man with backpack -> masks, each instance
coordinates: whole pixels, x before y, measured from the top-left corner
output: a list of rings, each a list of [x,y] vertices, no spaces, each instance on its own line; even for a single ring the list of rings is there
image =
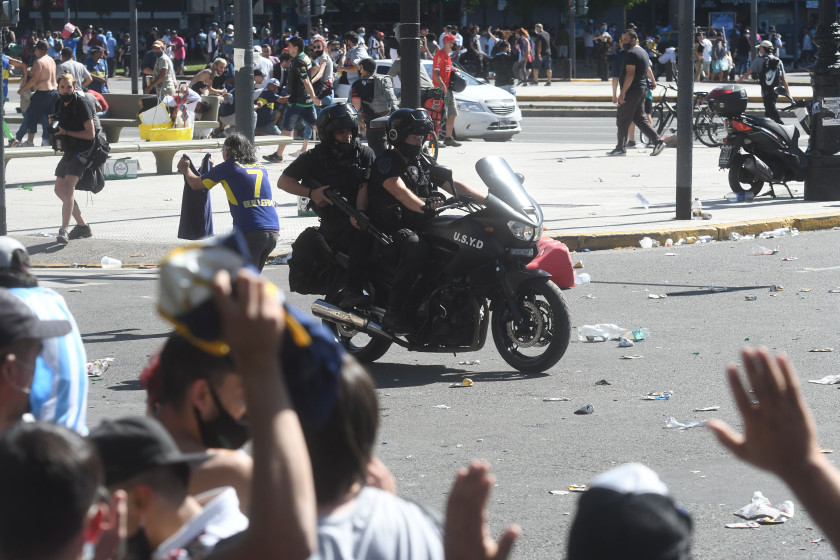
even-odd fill
[[[765,116],[782,125],[783,123],[776,107],[777,94],[775,88],[782,85],[788,97],[791,96],[782,61],[773,54],[774,48],[770,41],[765,40],[760,43],[759,50],[759,55],[751,64],[749,68],[736,82],[740,83],[754,72],[758,77],[761,87],[761,92],[765,110]]]
[[[371,120],[380,117],[389,115],[399,107],[394,91],[392,78],[388,75],[376,74],[376,61],[370,58],[359,61],[359,78],[351,87],[351,103],[359,113],[364,124],[361,128],[363,133],[369,128]],[[376,152],[378,147],[371,146]],[[374,138],[368,138],[369,143]]]

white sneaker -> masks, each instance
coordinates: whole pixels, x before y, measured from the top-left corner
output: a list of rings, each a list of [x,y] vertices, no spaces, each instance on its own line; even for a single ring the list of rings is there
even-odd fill
[[[296,158],[303,154],[304,153],[303,150],[299,150],[297,151],[287,155],[292,158]]]

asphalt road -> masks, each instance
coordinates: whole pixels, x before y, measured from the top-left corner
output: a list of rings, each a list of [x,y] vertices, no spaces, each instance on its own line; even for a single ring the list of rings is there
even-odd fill
[[[693,514],[695,526],[694,558],[833,558],[829,544],[809,542],[822,536],[791,493],[781,482],[734,459],[703,429],[676,431],[664,428],[669,415],[683,422],[707,418],[711,413],[694,413],[693,408],[719,405],[719,418],[738,425],[738,418],[722,375],[725,364],[735,359],[742,344],[760,344],[791,354],[820,431],[820,447],[840,450],[840,422],[836,416],[837,387],[804,383],[836,371],[837,353],[811,353],[812,348],[838,347],[837,311],[840,295],[828,292],[840,284],[838,256],[823,248],[837,246],[838,231],[826,231],[773,240],[726,242],[645,250],[621,250],[576,254],[593,283],[565,291],[574,324],[615,323],[625,328],[649,328],[649,338],[630,349],[617,348],[617,343],[572,343],[563,361],[543,375],[524,375],[510,370],[491,345],[471,355],[417,354],[394,348],[370,368],[377,384],[383,418],[376,452],[395,473],[401,494],[442,510],[456,468],[475,458],[490,460],[498,482],[490,501],[490,524],[495,535],[508,523],[519,523],[524,531],[513,557],[534,560],[562,557],[577,498],[573,495],[549,495],[549,490],[586,482],[616,464],[640,460],[659,472],[678,500]],[[38,270],[43,282],[63,294],[81,327],[89,358],[116,358],[103,380],[91,383],[89,425],[96,425],[101,419],[144,412],[144,396],[136,381],[148,358],[163,342],[171,328],[156,315],[156,271]],[[773,503],[792,498],[799,509],[787,524],[752,530],[727,530],[723,524],[739,521],[732,513],[748,502],[754,490],[761,490]],[[268,266],[265,275],[287,288],[287,267]],[[675,392],[669,401],[642,401],[643,394],[668,390]],[[307,310],[314,297],[288,294],[291,303]],[[449,385],[468,376],[475,382],[470,389],[450,389]],[[758,246],[781,248],[775,256],[753,256]],[[576,416],[572,412],[585,404],[594,405],[594,415]],[[724,293],[709,292],[709,285],[729,287]],[[548,397],[570,397],[569,402],[546,402]],[[770,293],[770,285],[783,285],[784,292]],[[650,294],[667,295],[665,299],[649,299]],[[757,301],[745,301],[745,295],[757,295]]]

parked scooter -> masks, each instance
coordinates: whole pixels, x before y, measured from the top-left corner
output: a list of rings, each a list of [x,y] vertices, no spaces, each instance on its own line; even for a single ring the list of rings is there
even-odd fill
[[[767,195],[775,198],[774,185],[783,185],[793,199],[788,181],[804,181],[807,158],[799,146],[800,130],[794,125],[781,125],[768,118],[744,114],[747,106],[747,94],[745,89],[738,85],[729,85],[716,88],[707,95],[708,104],[716,113],[725,118],[727,135],[722,146],[719,161],[720,168],[729,169],[729,186],[734,193],[750,191],[757,196],[766,182],[770,186]],[[777,92],[791,102],[779,111],[794,111],[804,132],[809,133],[811,121],[811,100],[794,101],[786,96],[783,88],[777,88]]]

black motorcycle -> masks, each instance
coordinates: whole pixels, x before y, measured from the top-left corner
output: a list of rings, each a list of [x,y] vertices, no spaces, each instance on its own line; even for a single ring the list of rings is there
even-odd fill
[[[345,348],[360,361],[371,362],[383,356],[393,343],[412,351],[443,353],[473,352],[483,348],[489,328],[497,349],[507,363],[519,371],[544,372],[561,360],[569,344],[571,329],[569,312],[561,291],[546,272],[525,267],[537,255],[537,244],[542,232],[543,215],[539,206],[526,192],[519,177],[501,157],[490,156],[477,161],[476,169],[490,191],[481,205],[469,197],[457,196],[444,201],[421,236],[432,247],[432,264],[412,289],[410,308],[416,309],[414,331],[404,337],[397,336],[381,327],[393,275],[393,264],[389,265],[389,238],[380,232],[341,197],[327,190],[335,205],[356,218],[360,226],[380,240],[366,288],[372,304],[347,311],[338,307],[341,294],[327,292],[328,296],[313,303],[311,313],[325,321]],[[346,256],[337,253],[333,261],[338,266],[346,266]],[[443,214],[451,209],[461,212]]]
[[[792,197],[788,181],[805,181],[806,156],[797,144],[801,134],[795,125],[781,125],[768,118],[744,114],[747,104],[747,94],[742,86],[733,85],[716,88],[708,94],[708,102],[714,111],[725,118],[727,136],[723,142],[719,159],[719,168],[729,169],[728,179],[731,190],[736,193],[750,191],[755,195],[759,194],[765,182],[769,184],[768,196],[776,197],[773,185],[783,185]],[[790,105],[778,110],[783,111],[795,111],[801,125],[806,132],[810,132],[811,100],[792,101],[789,97]],[[783,88],[778,88],[776,92],[786,97]]]

